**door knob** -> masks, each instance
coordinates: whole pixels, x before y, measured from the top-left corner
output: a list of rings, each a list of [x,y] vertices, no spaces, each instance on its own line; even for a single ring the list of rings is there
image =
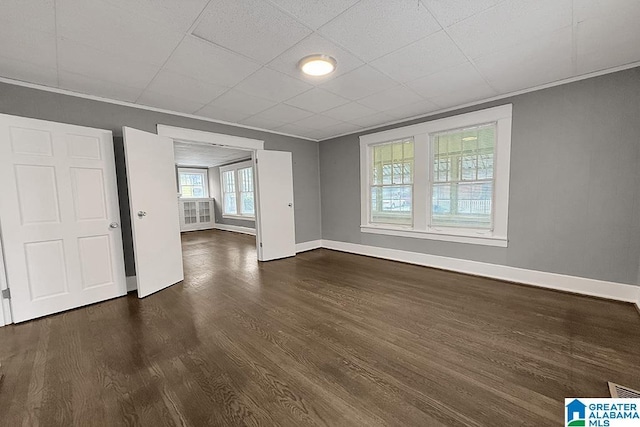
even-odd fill
[[[117,229],[119,226],[120,225],[116,222],[113,222],[108,226],[112,229]]]
[[[146,216],[147,214],[147,212],[145,211],[138,211],[138,213],[137,214],[139,218],[142,218]]]

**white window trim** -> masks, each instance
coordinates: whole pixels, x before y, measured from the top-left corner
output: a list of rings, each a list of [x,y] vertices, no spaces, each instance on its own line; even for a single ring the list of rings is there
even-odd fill
[[[508,243],[507,235],[508,217],[510,165],[512,104],[491,108],[371,134],[360,136],[361,207],[361,231],[369,233],[494,246],[507,247]],[[493,230],[460,229],[444,227],[429,227],[430,197],[429,178],[432,165],[429,163],[430,135],[439,132],[478,125],[495,121],[497,127],[495,159]],[[413,216],[413,226],[399,226],[384,224],[370,223],[371,213],[369,188],[370,146],[403,138],[413,137],[415,154]],[[417,167],[420,163],[426,167]]]
[[[232,219],[255,220],[255,169],[253,170],[252,174],[254,182],[253,188],[254,196],[254,215],[244,215],[239,212],[240,194],[238,182],[238,175],[237,171],[240,169],[244,169],[249,167],[253,167],[253,160],[249,160],[220,167],[220,188],[222,211],[222,217]],[[234,171],[235,180],[236,186],[235,185],[236,190],[237,214],[225,214],[224,201],[223,172]]]
[[[178,178],[179,196],[181,199],[185,197],[182,196],[182,186],[180,183],[180,172],[189,173],[195,173],[204,175],[204,193],[203,197],[189,197],[189,199],[205,199],[209,198],[210,192],[209,186],[208,169],[204,168],[184,167],[178,166],[177,168]]]

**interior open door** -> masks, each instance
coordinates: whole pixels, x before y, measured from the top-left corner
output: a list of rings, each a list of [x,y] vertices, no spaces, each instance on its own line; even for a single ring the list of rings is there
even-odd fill
[[[169,138],[131,128],[124,127],[123,132],[135,259],[138,297],[142,298],[183,280],[184,276],[183,269],[174,157],[173,140]]]
[[[258,150],[255,153],[258,214],[256,224],[258,237],[257,241],[258,261],[266,261],[295,256],[295,222],[293,202],[293,188],[292,157],[290,152]]]

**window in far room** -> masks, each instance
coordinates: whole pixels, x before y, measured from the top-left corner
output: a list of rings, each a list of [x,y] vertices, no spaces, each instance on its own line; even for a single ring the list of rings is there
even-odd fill
[[[237,217],[253,219],[255,217],[254,198],[254,190],[253,169],[252,162],[248,161],[226,166],[220,168],[222,197],[222,208],[224,217]]]
[[[178,168],[178,175],[180,198],[208,198],[209,194],[208,183],[208,173],[207,169],[189,168]]]

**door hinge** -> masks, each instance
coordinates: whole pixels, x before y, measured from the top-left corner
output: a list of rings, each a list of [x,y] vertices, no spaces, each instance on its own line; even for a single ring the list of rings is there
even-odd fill
[[[263,247],[263,244],[261,243],[258,245],[261,247]]]
[[[258,161],[258,158],[255,158],[255,162],[257,165]]]
[[[3,299],[11,299],[11,293],[9,288],[5,289],[4,288],[1,292],[1,295]]]

